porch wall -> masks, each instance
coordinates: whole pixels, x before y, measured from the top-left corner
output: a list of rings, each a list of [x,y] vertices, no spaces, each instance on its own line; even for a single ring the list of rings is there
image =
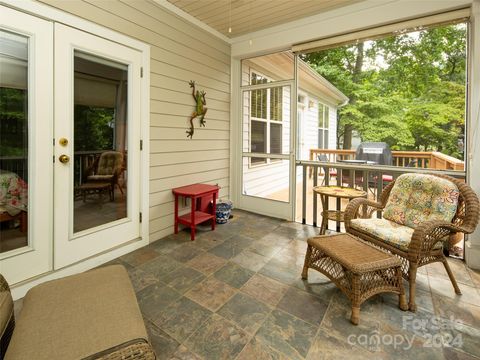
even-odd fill
[[[150,241],[154,241],[173,232],[173,198],[171,188],[198,182],[221,185],[220,198],[229,198],[230,65],[230,45],[204,31],[151,2],[141,0],[135,1],[82,1],[41,0],[41,2],[108,28],[151,45],[150,134],[150,192],[149,196],[150,216]],[[193,140],[185,138],[189,115],[195,109],[188,82],[195,79],[199,89],[206,91],[207,106],[206,127],[199,130],[197,119]]]

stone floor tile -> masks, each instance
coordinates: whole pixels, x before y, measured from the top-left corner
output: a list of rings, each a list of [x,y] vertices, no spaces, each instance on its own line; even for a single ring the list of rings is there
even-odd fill
[[[469,275],[470,275],[472,279],[473,285],[480,289],[480,270],[470,269],[468,269]]]
[[[257,333],[256,338],[263,343],[282,353],[292,359],[302,359],[306,357],[317,331],[317,327],[303,321],[285,312],[274,309]]]
[[[398,360],[409,359],[436,359],[440,360],[444,358],[443,351],[443,346],[439,341],[441,338],[441,334],[433,333],[428,337],[418,336],[420,335],[395,327],[387,326],[383,326],[379,336],[379,350],[373,353],[383,359],[394,359]]]
[[[347,357],[357,360],[363,360],[372,359],[372,353],[360,347],[355,345],[356,338],[354,338],[349,342],[335,337],[326,331],[322,329],[317,335],[307,355],[307,360],[336,359],[341,359]]]
[[[185,294],[185,296],[203,306],[212,311],[216,311],[228,301],[237,291],[236,289],[225,283],[213,277],[209,277],[200,283],[196,285]]]
[[[158,360],[169,359],[176,351],[180,344],[174,339],[167,334],[156,326],[155,324],[151,323],[148,319],[144,319],[146,329],[148,334],[149,340],[156,354]]]
[[[180,345],[177,349],[176,351],[170,359],[171,360],[203,360],[199,356],[189,350],[184,346]]]
[[[207,275],[209,275],[225,265],[226,260],[220,257],[214,255],[206,252],[199,254],[185,264]]]
[[[185,343],[186,347],[202,357],[206,360],[227,360],[234,359],[243,349],[248,342],[249,338],[246,332],[230,322],[218,315],[213,314],[211,318],[198,329]]]
[[[475,357],[471,355],[455,349],[450,347],[444,347],[443,349],[444,357],[445,359],[452,360],[476,360],[480,359],[479,357]]]
[[[292,267],[288,267],[285,263],[273,257],[259,272],[260,274],[264,275],[279,281],[287,285],[292,285],[301,278],[301,269]]]
[[[154,242],[143,248],[109,262],[124,265],[132,281],[153,344],[160,359],[188,359],[192,360],[225,359],[253,360],[272,359],[330,359],[349,358],[392,359],[480,359],[478,352],[480,340],[480,272],[466,268],[462,261],[449,259],[449,263],[463,292],[462,296],[456,296],[441,263],[420,268],[417,275],[417,313],[403,312],[398,307],[398,295],[386,293],[377,295],[362,304],[359,325],[354,327],[350,322],[351,306],[349,299],[321,273],[310,269],[308,280],[302,280],[301,275],[307,238],[316,235],[318,228],[271,218],[235,209],[231,220],[211,231],[209,226],[200,227],[195,242],[190,242],[190,232],[184,230]],[[375,347],[364,343],[354,343],[361,336],[371,340],[398,337],[414,336],[410,349],[384,342]],[[427,347],[428,336],[443,336],[446,341],[458,338],[462,340],[450,347]],[[435,321],[451,326],[435,328]],[[15,309],[17,314],[20,302],[16,300]]]
[[[173,259],[168,255],[161,255],[156,258],[146,263],[139,266],[138,268],[148,273],[153,274],[156,278],[160,280],[169,273],[181,268],[183,264]]]
[[[281,283],[268,277],[259,274],[255,274],[242,288],[241,291],[271,306],[275,307],[284,295],[287,290],[288,290],[288,286]]]
[[[180,343],[184,341],[197,329],[211,316],[211,311],[194,302],[187,298],[183,297],[174,302],[164,309],[159,317],[159,320],[155,322],[159,327]]]
[[[431,289],[433,295],[445,296],[449,298],[458,300],[458,301],[476,305],[480,304],[480,294],[477,288],[458,283],[458,285],[463,295],[457,295],[454,290],[453,286],[448,278],[433,277],[429,277],[429,281]]]
[[[351,313],[351,306],[336,301],[333,298],[322,321],[320,328],[336,338],[344,341],[348,341],[349,336],[356,337],[360,336],[360,335],[368,337],[379,333],[381,321],[377,317],[368,316],[369,314],[362,313],[362,308],[360,312],[360,320],[358,325],[354,326],[350,321]],[[370,344],[362,344],[357,345],[369,351],[373,351],[377,350],[377,347]]]
[[[186,266],[184,266],[166,275],[162,278],[162,282],[173,288],[180,293],[184,293],[196,284],[203,280],[205,277],[205,275],[194,269]]]
[[[157,283],[149,286],[137,293],[137,297],[139,304],[140,309],[145,316],[150,320],[155,323],[161,318],[162,312],[165,308],[173,302],[178,300],[181,296],[181,294],[169,287],[161,283]]]
[[[181,231],[177,234],[172,234],[165,237],[161,239],[155,241],[149,244],[149,247],[155,249],[158,253],[162,254],[166,254],[172,251],[176,248],[180,246],[189,242],[190,240],[190,233],[185,231]]]
[[[464,303],[447,297],[439,296],[433,296],[433,301],[436,315],[437,315],[443,318],[450,319],[478,329],[480,329],[480,303],[479,306]]]
[[[279,227],[277,229],[261,238],[260,241],[261,242],[267,245],[284,247],[294,239],[293,235],[291,236],[285,234],[285,233],[286,232]]]
[[[123,256],[119,259],[129,264],[134,267],[136,267],[154,259],[160,255],[156,250],[147,246],[148,247],[143,247]]]
[[[224,282],[237,289],[243,286],[256,272],[244,268],[232,262],[228,262],[228,263],[214,273],[214,277]]]
[[[269,260],[267,257],[261,255],[251,251],[250,252],[248,249],[243,251],[238,255],[230,260],[245,268],[255,272],[259,271]]]
[[[251,339],[251,340],[245,347],[236,360],[289,360],[289,358],[285,355],[276,351],[270,347],[261,343],[261,342],[254,338]]]
[[[337,294],[339,291],[338,287],[329,279],[321,273],[313,269],[309,269],[308,274],[308,279],[303,279],[299,276],[291,285],[297,288],[305,291],[313,295],[321,297],[325,301],[329,302],[333,295]]]
[[[269,259],[276,255],[282,248],[282,246],[278,245],[273,245],[268,242],[263,242],[265,241],[261,240],[253,243],[248,249],[248,251],[258,254],[265,257],[265,258]]]
[[[208,250],[210,253],[228,260],[238,255],[244,250],[249,247],[252,241],[244,241],[242,240],[238,241],[238,237],[234,236],[220,244]]]
[[[462,260],[456,259],[448,259],[448,262],[451,269],[457,282],[470,286],[475,286],[465,264]],[[448,279],[448,275],[443,264],[440,262],[436,262],[426,266],[427,270],[429,276],[439,277],[441,278]]]
[[[272,309],[263,303],[258,301],[251,297],[242,293],[238,293],[233,297],[224,305],[219,309],[217,313],[227,319],[232,321],[244,330],[253,335],[263,322]]]
[[[187,243],[180,246],[176,248],[168,254],[172,257],[172,258],[180,262],[184,263],[192,259],[198,255],[199,254],[203,252],[203,249],[196,245],[196,244],[195,240],[194,242]]]
[[[128,272],[128,273],[133,286],[136,292],[140,291],[149,286],[160,281],[154,275],[154,274],[147,272],[144,271],[139,268],[135,268]]]
[[[480,357],[480,330],[463,324],[456,323],[451,326],[443,329],[442,328],[441,333],[445,344],[455,349],[476,357]]]
[[[278,308],[295,316],[313,325],[319,326],[321,322],[330,302],[324,301],[321,297],[314,296],[291,286],[279,303],[277,307]]]

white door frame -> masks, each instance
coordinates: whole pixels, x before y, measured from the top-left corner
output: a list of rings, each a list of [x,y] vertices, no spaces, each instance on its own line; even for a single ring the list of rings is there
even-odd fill
[[[231,185],[234,194],[233,199],[239,208],[261,214],[285,219],[291,221],[295,220],[296,188],[296,147],[297,125],[297,55],[294,58],[294,76],[293,80],[274,81],[266,84],[241,86],[241,60],[232,59],[232,109],[231,116],[233,124],[231,133],[231,143],[234,150],[231,154],[232,158]],[[244,99],[243,93],[250,90],[274,87],[279,86],[290,86],[290,141],[289,154],[277,155],[256,154],[247,152],[243,152],[243,116],[244,107],[243,103]],[[289,160],[289,202],[287,203],[243,194],[243,157],[266,157],[284,159]],[[238,68],[238,73],[234,70]]]
[[[28,37],[28,159],[28,246],[0,254],[0,271],[11,285],[46,272],[52,270],[52,224],[53,202],[51,190],[53,182],[52,160],[53,150],[51,141],[53,129],[53,23],[6,7],[1,7],[0,14],[0,29],[10,31]]]
[[[140,134],[141,124],[134,120],[141,116],[141,53],[131,48],[62,24],[55,24],[55,135],[55,141],[54,232],[55,245],[54,258],[54,269],[61,268],[134,240],[141,239],[140,226],[140,180],[142,175],[140,169]],[[127,65],[128,69],[127,141],[126,148],[128,152],[127,171],[128,175],[127,188],[125,192],[127,216],[118,220],[78,232],[74,232],[74,202],[73,198],[74,160],[74,59],[76,50]],[[66,165],[57,160],[63,155],[67,155],[71,159]],[[58,143],[61,138],[69,139],[65,147]]]
[[[150,146],[150,46],[147,44],[118,32],[44,4],[34,1],[0,0],[0,5],[8,9],[13,9],[57,23],[66,24],[75,28],[127,46],[142,52],[142,62],[143,76],[141,80],[141,117],[137,120],[142,123],[141,136],[143,143],[143,151],[141,152],[140,163],[142,178],[140,183],[141,201],[140,207],[143,215],[143,221],[141,225],[141,239],[124,245],[59,270],[42,273],[37,271],[37,276],[17,284],[10,282],[12,286],[12,293],[15,299],[22,297],[34,285],[50,280],[90,269],[148,244],[149,240],[149,214]],[[51,160],[53,156],[53,150],[51,146],[53,139],[52,127],[50,125],[49,145],[46,149],[50,152],[48,165],[41,170],[53,169],[53,164]],[[50,239],[53,235],[53,213],[44,225],[50,228]],[[51,244],[49,250],[49,257],[50,270],[53,265],[53,250]],[[41,96],[45,103],[53,99],[44,91]],[[53,181],[45,195],[52,197],[53,191]],[[53,210],[43,207],[41,211],[45,213]],[[2,15],[7,14],[2,7]],[[53,60],[53,50],[49,54]],[[53,85],[53,75],[51,81]],[[0,272],[4,272],[2,267]],[[44,46],[43,50],[48,49]],[[53,103],[51,111],[53,112]]]

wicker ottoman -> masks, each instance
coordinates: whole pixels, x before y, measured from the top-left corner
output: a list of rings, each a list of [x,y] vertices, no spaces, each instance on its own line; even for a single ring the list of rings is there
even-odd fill
[[[404,311],[408,309],[405,293],[402,281],[401,263],[399,259],[368,244],[349,234],[319,236],[308,239],[308,244],[302,276],[303,279],[307,279],[309,267],[328,276],[350,300],[352,304],[351,322],[356,325],[359,323],[360,307],[364,301],[376,294],[384,292],[391,292],[399,294],[399,307]]]

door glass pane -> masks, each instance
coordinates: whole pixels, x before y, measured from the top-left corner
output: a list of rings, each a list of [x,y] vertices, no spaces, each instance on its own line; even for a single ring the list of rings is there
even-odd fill
[[[289,186],[290,182],[289,175],[289,160],[283,159],[261,159],[269,162],[267,162],[260,166],[251,166],[251,161],[254,158],[243,157],[243,187],[242,191],[243,195],[258,197],[271,200],[275,200],[283,202],[289,202]]]
[[[81,52],[75,50],[74,65],[74,157],[74,232],[81,231],[123,218],[127,216],[127,150],[127,140],[128,66],[102,58]]]
[[[28,38],[6,31],[0,30],[0,253],[20,248],[28,245],[27,231],[28,227],[28,125]]]

